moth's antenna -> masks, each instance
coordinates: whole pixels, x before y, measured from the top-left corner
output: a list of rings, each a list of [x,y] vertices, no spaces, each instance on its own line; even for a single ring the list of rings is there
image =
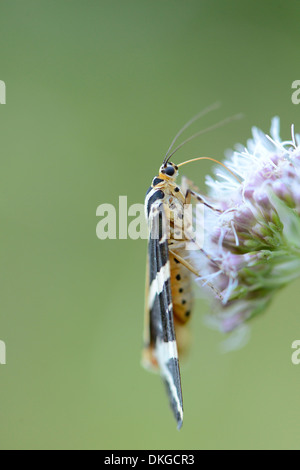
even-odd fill
[[[185,124],[178,132],[175,136],[171,143],[171,144],[165,156],[165,158],[163,163],[164,165],[166,160],[168,156],[168,155],[176,141],[183,132],[192,124],[197,120],[204,116],[210,112],[219,108],[221,104],[217,102],[212,105],[206,108],[196,115]]]
[[[223,126],[224,125],[235,120],[241,119],[243,116],[243,114],[238,114],[233,116],[232,116],[225,119],[205,129],[198,132],[187,139],[179,145],[176,148],[165,160],[164,163],[165,165],[173,155],[181,148],[187,143],[199,136],[205,133]]]
[[[237,177],[235,173],[230,170],[226,165],[219,161],[213,158],[209,157],[198,157],[186,161],[175,166],[180,167],[188,163],[189,163],[201,160],[207,160],[211,161],[220,165],[224,168],[240,183],[242,183],[242,181]]]

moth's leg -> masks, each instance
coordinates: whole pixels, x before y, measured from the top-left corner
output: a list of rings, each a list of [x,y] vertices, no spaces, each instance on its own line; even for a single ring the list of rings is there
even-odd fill
[[[201,275],[196,269],[194,269],[192,265],[187,261],[179,255],[169,247],[169,253],[173,255],[174,259],[175,258],[190,271],[196,275],[198,277],[202,276]]]
[[[219,213],[223,213],[223,211],[222,210],[215,207],[208,203],[202,196],[195,192],[189,189],[188,189],[186,193],[186,201],[189,201],[185,203],[188,204],[190,204],[192,196],[196,201],[197,201],[203,204],[210,209],[214,211]]]
[[[204,198],[200,195],[191,190],[188,189],[187,193],[186,194],[186,200],[189,205],[192,197],[199,202],[203,203],[205,206],[217,213],[222,214],[231,212],[235,212],[237,210],[234,208],[224,211],[217,208],[206,202]],[[233,221],[231,224],[231,229],[236,240],[237,238],[237,234],[234,225]]]
[[[196,192],[197,191],[199,191],[199,189],[191,180],[184,176],[183,176],[181,180],[181,192],[185,195],[189,189],[191,189]]]
[[[173,255],[176,259],[190,271],[198,277],[201,277],[201,274],[187,261],[169,247],[169,253]],[[213,291],[220,300],[224,300],[222,295],[211,283],[207,282],[207,286],[213,290]],[[174,249],[182,247],[183,243],[181,243],[176,246],[176,244],[170,245],[174,247],[176,248]]]
[[[222,268],[215,258],[214,258],[198,243],[193,230],[193,225],[192,214],[188,211],[184,211],[184,236],[185,240],[179,240],[174,242],[169,245],[169,249],[179,261],[198,277],[201,277],[201,274],[187,261],[179,255],[177,255],[176,251],[182,249],[188,250],[187,243],[191,243],[194,245],[194,249],[197,250],[205,256],[217,270],[221,270]],[[191,204],[191,198],[197,198],[197,200],[203,202],[203,199],[196,193],[188,189],[186,193],[185,200],[185,205]],[[207,282],[207,284],[220,299],[222,299],[222,295],[211,283]],[[174,221],[174,226],[175,230],[183,222],[180,220],[177,225],[177,221]]]
[[[203,254],[214,264],[220,269],[220,267],[216,261],[200,246],[198,244],[196,239],[195,238],[193,231],[190,231],[190,228],[192,228],[192,220],[187,220],[189,221],[185,221],[185,236],[189,241],[190,242],[194,243]],[[189,189],[188,189],[186,193],[185,200],[185,205],[190,205],[191,203],[191,199],[192,197],[206,206],[217,212],[223,212],[220,210],[215,208],[204,201],[204,199],[199,195],[193,191]],[[189,214],[185,214],[186,217]]]

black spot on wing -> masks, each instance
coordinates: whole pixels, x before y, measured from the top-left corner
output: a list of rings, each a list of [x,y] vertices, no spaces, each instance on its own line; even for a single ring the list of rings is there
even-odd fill
[[[149,219],[150,221],[150,238],[161,241],[165,238],[166,238],[168,234],[167,231],[167,221],[164,210],[163,205],[163,203],[158,203],[158,205],[152,206],[152,207]],[[149,201],[151,200],[152,196],[151,197]]]
[[[152,186],[154,187],[164,181],[164,180],[157,177],[155,177],[152,182]]]
[[[181,407],[183,407],[183,403],[181,395],[181,383],[179,369],[179,362],[177,358],[170,358],[166,366],[174,380],[174,384],[178,392],[178,396],[180,401]]]
[[[171,290],[170,275],[167,276],[163,286],[162,292],[156,294],[152,308],[150,311],[150,321],[151,339],[155,345],[158,336],[163,342],[174,341],[175,339],[175,333],[173,317],[172,299]],[[161,244],[156,240],[151,240],[152,252],[154,255],[149,264],[153,266],[150,270],[150,282],[155,282],[156,277],[162,266],[165,266],[168,261],[168,251],[167,242]]]
[[[155,344],[157,338],[165,342],[171,341],[175,341],[175,333],[173,321],[173,310],[166,306],[167,302],[170,297],[170,291],[169,280],[164,287],[164,291],[156,296],[151,310],[150,311],[150,323],[151,339]]]
[[[149,199],[147,205],[147,212],[149,217],[151,207],[157,200],[165,198],[164,197],[164,193],[162,190],[158,189],[157,189]]]
[[[169,381],[164,376],[164,380],[169,398],[170,405],[176,420],[178,429],[180,429],[182,425],[183,405],[182,391],[181,384],[180,374],[179,363],[177,358],[170,358],[166,366],[170,374],[172,382],[175,387],[175,391],[170,385]]]
[[[148,250],[150,273],[150,285],[156,277],[161,268],[166,265],[169,260],[169,255],[168,244],[167,240],[160,242],[165,234],[164,214],[163,209],[163,204],[160,205],[162,206],[155,209],[151,215],[150,234],[148,245]]]
[[[150,237],[148,244],[148,248],[149,266],[149,276],[150,286],[155,279],[156,279],[158,271],[159,271],[158,263],[156,253],[156,246],[155,246],[158,241]]]
[[[161,339],[166,342],[175,340],[175,333],[173,315],[173,313],[171,287],[170,276],[166,282],[165,282],[163,290],[159,296],[159,300],[161,312],[161,316],[162,334]],[[156,245],[158,265],[165,265],[169,261],[168,244],[166,240],[164,243]]]
[[[172,300],[171,288],[170,271],[165,277],[162,291],[156,294],[152,308],[150,312],[150,320],[151,340],[155,345],[157,337],[166,342],[175,340],[175,331],[174,326]],[[149,255],[150,277],[150,286],[154,282],[162,268],[166,266],[169,261],[169,253],[167,240],[160,243],[158,239],[154,239],[150,238],[149,243]],[[162,221],[163,213],[160,211],[153,215],[157,222]]]

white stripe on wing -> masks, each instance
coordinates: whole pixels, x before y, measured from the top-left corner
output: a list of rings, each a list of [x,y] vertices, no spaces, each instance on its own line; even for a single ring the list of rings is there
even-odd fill
[[[156,296],[157,295],[158,295],[163,291],[165,284],[170,278],[170,264],[168,260],[165,265],[161,267],[160,271],[157,273],[156,278],[154,278],[150,286],[149,293],[149,302],[148,304],[150,311],[152,307]]]

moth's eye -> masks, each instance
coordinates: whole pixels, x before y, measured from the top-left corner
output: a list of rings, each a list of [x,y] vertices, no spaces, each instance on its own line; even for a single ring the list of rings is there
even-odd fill
[[[164,171],[164,173],[168,175],[169,176],[173,176],[175,172],[175,169],[171,166],[167,167]]]

